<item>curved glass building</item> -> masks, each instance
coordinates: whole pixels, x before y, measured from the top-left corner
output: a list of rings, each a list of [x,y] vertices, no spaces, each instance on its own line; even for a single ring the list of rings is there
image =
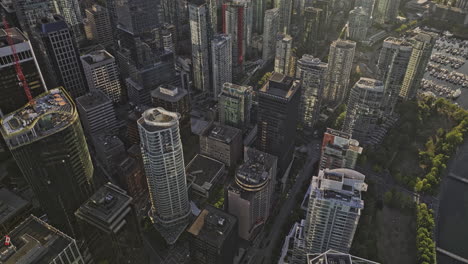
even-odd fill
[[[162,108],[151,108],[144,112],[142,116],[138,121],[139,130],[141,141],[141,149],[145,168],[152,207],[151,210],[151,216],[156,228],[169,244],[174,244],[180,235],[188,225],[188,218],[190,211],[182,145],[179,130],[179,124],[180,114],[167,111]]]

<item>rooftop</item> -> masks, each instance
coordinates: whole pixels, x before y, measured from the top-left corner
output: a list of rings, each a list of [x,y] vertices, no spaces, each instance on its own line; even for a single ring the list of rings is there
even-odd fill
[[[382,81],[369,78],[360,78],[358,82],[357,81],[356,86],[362,89],[367,89],[374,90],[383,91],[384,87],[384,85]]]
[[[349,40],[345,40],[339,39],[335,41],[330,45],[340,48],[345,49],[355,49],[356,47],[356,42]]]
[[[0,191],[0,224],[4,224],[7,221],[18,212],[27,207],[29,203],[25,200],[18,196],[12,192],[5,188],[1,188]]]
[[[91,65],[102,62],[106,60],[111,60],[115,58],[109,53],[105,50],[97,50],[85,55],[81,56],[81,60],[85,62],[90,65]]]
[[[312,180],[312,195],[318,199],[334,200],[351,207],[360,209],[364,208],[364,203],[361,198],[361,191],[367,191],[367,186],[364,182],[365,176],[359,172],[349,169],[342,169],[326,170],[328,169],[319,171],[319,176],[314,176]]]
[[[109,226],[122,214],[126,214],[128,207],[132,201],[131,197],[127,195],[125,191],[110,183],[107,183],[95,192],[76,212],[76,216],[86,221],[91,224],[97,224],[95,225],[104,224],[105,226]]]
[[[340,131],[329,128],[327,128],[327,130],[324,136],[322,144],[322,148],[327,147],[342,149],[350,149],[357,152],[361,153],[363,149],[362,147],[359,147],[359,142],[356,140],[352,139],[350,134]]]
[[[245,190],[250,191],[257,191],[263,189],[270,180],[273,175],[271,175],[271,169],[276,166],[277,161],[277,157],[260,151],[252,148],[249,148],[246,153],[246,160],[243,164],[239,166],[236,172],[236,182],[239,186]]]
[[[142,113],[142,117],[137,122],[142,125],[146,129],[151,131],[165,129],[178,125],[178,121],[180,118],[180,114],[175,112],[171,112],[164,109],[160,107],[156,108],[151,108]]]
[[[187,177],[193,177],[193,182],[199,186],[203,186],[206,184],[212,184],[224,169],[226,165],[216,160],[203,155],[197,154],[190,162],[185,168]]]
[[[40,32],[45,33],[49,33],[59,31],[59,30],[68,29],[68,26],[64,19],[64,18],[59,15],[55,15],[50,18],[42,18],[39,22],[37,26],[37,30]]]
[[[170,102],[174,103],[179,101],[183,98],[188,94],[187,90],[181,88],[173,85],[162,85],[152,91],[150,95],[154,98],[157,98],[161,100]]]
[[[190,227],[188,228],[188,232],[194,236],[198,239],[216,247],[217,248],[221,248],[224,242],[229,235],[233,232],[237,235],[237,230],[233,230],[237,225],[237,221],[236,217],[212,206],[208,205],[198,216]]]
[[[307,264],[379,264],[379,263],[353,256],[349,254],[341,253],[337,251],[331,250],[329,250],[324,253],[318,254],[308,254],[307,257]]]
[[[62,87],[58,88],[52,89],[34,98],[34,104],[28,103],[23,107],[3,117],[0,122],[3,129],[1,131],[5,138],[5,139],[9,139],[29,133],[28,139],[23,139],[19,144],[24,144],[34,140],[40,138],[53,134],[69,125],[71,120],[76,117],[75,107],[71,99]]]
[[[76,97],[76,101],[77,105],[81,106],[85,111],[89,111],[106,104],[112,104],[112,101],[108,98],[106,94],[99,90],[94,90],[84,95],[77,98]]]
[[[19,29],[15,27],[16,28],[11,28],[8,33],[9,33],[13,40],[13,43],[16,44],[28,41],[28,40]],[[4,29],[0,29],[0,49],[9,46],[7,39],[7,31]]]
[[[217,123],[213,123],[212,125],[208,127],[203,134],[205,136],[211,139],[223,142],[227,144],[230,144],[235,137],[241,135],[242,131],[236,128],[224,125]]]
[[[52,263],[54,259],[72,243],[75,243],[73,239],[51,226],[32,215],[24,221],[8,234],[11,240],[11,246],[4,245],[5,239],[3,236],[0,247],[0,262],[5,264],[22,263],[26,263],[45,264]]]
[[[300,81],[294,81],[294,79],[288,76],[284,75],[280,73],[274,72],[267,83],[260,89],[261,93],[272,95],[278,97],[289,100],[293,96],[300,86]]]

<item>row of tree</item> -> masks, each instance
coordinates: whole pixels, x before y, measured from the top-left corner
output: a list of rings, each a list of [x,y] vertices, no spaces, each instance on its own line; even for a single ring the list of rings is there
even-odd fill
[[[418,264],[436,264],[436,254],[435,243],[433,239],[433,235],[435,224],[432,210],[428,209],[427,204],[422,203],[417,206],[417,233],[416,242],[417,252]]]
[[[435,193],[437,190],[441,179],[440,179],[442,172],[446,169],[446,165],[451,156],[456,150],[459,145],[463,143],[464,139],[468,134],[468,112],[458,106],[451,103],[445,99],[440,98],[435,101],[431,105],[427,105],[427,109],[422,118],[424,118],[436,113],[444,116],[454,121],[457,125],[447,132],[442,129],[438,130],[435,136],[431,137],[425,145],[425,150],[419,151],[419,158],[421,166],[425,168],[427,173],[422,177],[417,178],[414,191],[426,193]]]

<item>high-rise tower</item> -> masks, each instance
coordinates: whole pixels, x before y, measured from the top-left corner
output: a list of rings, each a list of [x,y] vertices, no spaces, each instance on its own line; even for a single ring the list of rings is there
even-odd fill
[[[378,23],[382,24],[395,22],[396,19],[398,15],[398,12],[400,4],[400,0],[379,0],[377,2],[374,14],[374,20]]]
[[[220,93],[224,84],[232,82],[232,56],[229,55],[232,54],[232,43],[230,35],[220,34],[219,35],[215,35],[211,43],[212,74],[213,96],[217,100]]]
[[[98,50],[85,55],[81,56],[81,60],[88,85],[90,90],[100,90],[105,94],[115,103],[121,102],[122,96],[122,89],[120,81],[120,78],[115,59],[112,55],[105,50]]]
[[[0,29],[0,95],[0,110],[3,114],[7,114],[22,107],[28,101],[23,88],[18,81],[17,73],[15,67],[15,62],[12,53],[12,47],[8,44],[7,35],[7,31]],[[11,28],[8,33],[13,41],[17,53],[20,59],[19,63],[21,67],[31,91],[33,97],[43,93],[46,89],[38,63],[30,42],[18,28]]]
[[[346,115],[343,126],[343,131],[352,135],[353,139],[357,140],[363,144],[372,144],[372,138],[378,126],[378,120],[382,113],[382,106],[384,90],[383,82],[373,79],[365,78],[361,78],[353,87],[351,90],[347,106]]]
[[[278,7],[273,9],[270,9],[265,12],[264,22],[263,37],[263,45],[262,58],[264,62],[269,61],[273,59],[275,55],[276,43],[275,43],[277,35],[279,28],[279,11]]]
[[[289,75],[292,65],[291,61],[292,53],[292,45],[293,39],[290,35],[278,34],[276,40],[275,59],[274,68],[275,72],[280,73],[285,75]]]
[[[318,176],[314,176],[312,180],[305,227],[306,253],[322,253],[329,249],[338,250],[344,252],[348,252],[351,246],[361,213],[361,211],[364,207],[364,202],[361,197],[361,192],[367,191],[367,186],[364,182],[365,176],[358,172],[348,169],[335,169],[333,170],[320,170]]]
[[[218,106],[219,114],[219,119],[222,124],[235,127],[241,129],[245,128],[250,122],[252,104],[253,88],[250,86],[242,86],[230,83],[224,83],[221,93],[220,93]]]
[[[80,233],[76,228],[76,221],[74,213],[92,194],[92,179],[94,170],[76,108],[72,99],[63,88],[55,88],[36,97],[34,105],[28,104],[4,117],[1,121],[2,128],[1,132],[12,154],[50,222],[65,232],[79,238]]]
[[[300,81],[296,81],[292,78],[279,73],[273,73],[269,80],[258,92],[258,100],[259,104],[257,142],[257,147],[259,150],[278,157],[278,166],[280,174],[284,174],[292,161],[297,124],[298,120],[301,90],[301,86]]]
[[[77,44],[73,36],[73,32],[63,18],[59,16],[54,16],[53,20],[45,19],[41,20],[37,27],[35,33],[40,56],[39,57],[40,64],[44,66],[45,71],[44,76],[47,85],[51,87],[63,86],[74,99],[85,94],[88,89],[85,81],[83,69],[80,59]]]
[[[192,0],[189,4],[189,11],[190,25],[192,49],[193,84],[195,89],[212,94],[213,94],[210,84],[210,52],[209,54],[210,46],[210,36],[209,34],[210,28],[208,27],[210,22],[209,13],[210,12],[209,7],[204,0]]]
[[[408,40],[411,44],[413,48],[406,73],[403,82],[400,92],[400,97],[406,100],[411,99],[415,97],[419,88],[432,52],[434,46],[437,38],[437,34],[429,32],[422,32]]]
[[[247,46],[247,17],[248,7],[247,3],[235,2],[224,3],[222,8],[223,16],[223,33],[229,35],[232,39],[232,54],[233,74],[236,75],[243,73],[244,69],[243,65]]]
[[[327,67],[326,63],[321,62],[321,60],[310,55],[306,54],[298,61],[297,66],[296,78],[302,80],[302,89],[300,111],[300,121],[304,129],[308,130],[312,129],[317,122],[319,118],[321,103],[325,85],[325,80]]]
[[[188,225],[188,218],[190,211],[182,145],[179,130],[179,122],[180,114],[166,111],[162,108],[153,108],[146,110],[138,121],[141,143],[141,150],[143,158],[150,196],[151,204],[151,216],[156,228],[166,240],[168,244],[174,244]]]
[[[348,87],[352,70],[355,51],[356,47],[356,43],[352,41],[342,40],[341,39],[334,41],[331,45],[328,60],[328,68],[326,82],[327,86],[324,95],[324,99],[327,103],[336,105],[342,103],[345,99],[348,93]]]

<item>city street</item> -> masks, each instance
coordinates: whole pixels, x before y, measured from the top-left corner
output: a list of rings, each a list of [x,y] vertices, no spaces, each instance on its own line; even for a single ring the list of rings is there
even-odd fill
[[[278,241],[282,241],[285,237],[281,237],[282,233],[281,230],[292,210],[301,205],[295,203],[295,195],[301,188],[303,181],[312,174],[313,166],[320,156],[319,147],[321,142],[315,138],[308,146],[308,157],[301,174],[297,176],[294,186],[290,189],[290,194],[281,207],[280,211],[274,220],[271,230],[273,231],[268,234],[265,234],[265,237],[260,245],[266,244],[268,246],[259,250],[258,245],[251,248],[247,254],[249,257],[253,255],[248,263],[273,263],[274,260],[271,259],[272,254]]]

